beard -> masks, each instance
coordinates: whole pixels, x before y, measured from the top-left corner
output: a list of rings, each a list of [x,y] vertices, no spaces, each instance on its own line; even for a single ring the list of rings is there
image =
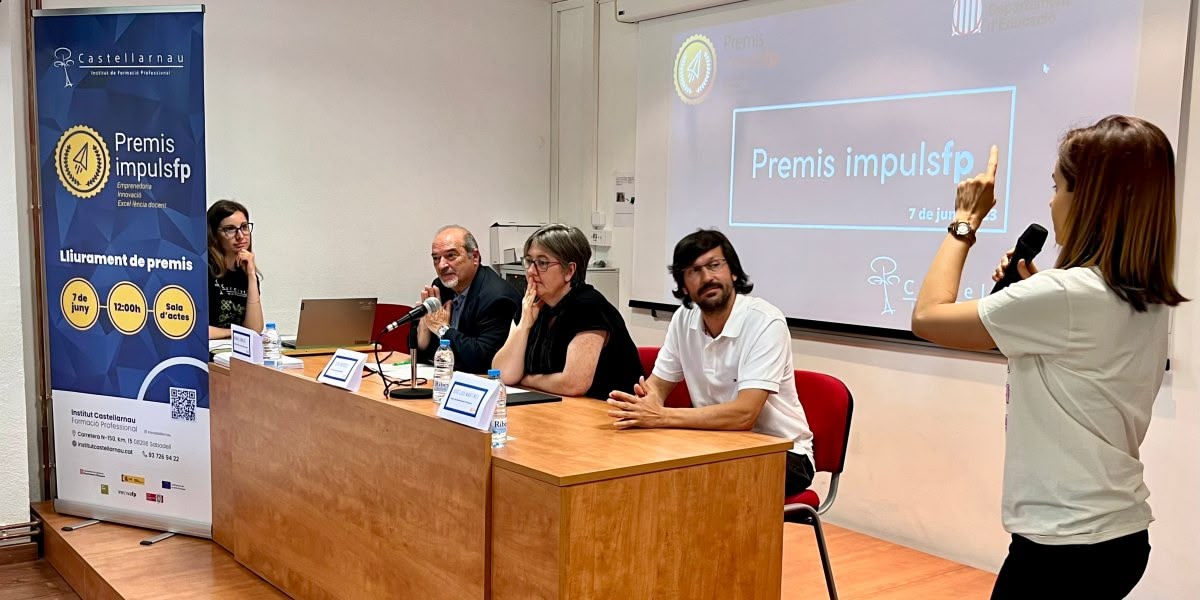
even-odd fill
[[[703,312],[709,313],[721,311],[726,307],[732,295],[732,291],[731,287],[720,283],[708,284],[697,293],[698,298],[695,302]],[[720,293],[710,296],[706,294],[713,289],[719,289]]]

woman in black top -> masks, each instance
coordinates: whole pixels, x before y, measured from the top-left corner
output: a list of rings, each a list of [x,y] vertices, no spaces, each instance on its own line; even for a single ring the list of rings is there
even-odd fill
[[[586,237],[578,228],[561,225],[548,225],[535,232],[526,242],[524,248],[527,284],[519,320],[511,329],[508,339],[493,359],[492,366],[500,370],[503,383],[565,396],[587,396],[604,400],[612,390],[630,391],[643,374],[637,350],[619,313],[599,292],[584,282],[591,250]]]
[[[230,338],[230,325],[235,324],[257,331],[263,331],[264,323],[260,298],[259,279],[252,247],[251,234],[254,226],[249,220],[248,210],[242,204],[228,200],[220,200],[212,205],[207,212],[208,231],[209,307],[209,339],[221,339]]]

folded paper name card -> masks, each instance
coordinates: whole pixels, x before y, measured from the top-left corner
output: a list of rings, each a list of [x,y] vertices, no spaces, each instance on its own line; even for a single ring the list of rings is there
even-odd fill
[[[447,395],[437,412],[438,417],[459,423],[483,431],[489,431],[498,396],[498,391],[502,383],[498,380],[485,378],[465,373],[455,372]]]
[[[318,376],[317,381],[354,392],[358,391],[362,381],[362,370],[368,358],[365,354],[344,349],[338,349]]]

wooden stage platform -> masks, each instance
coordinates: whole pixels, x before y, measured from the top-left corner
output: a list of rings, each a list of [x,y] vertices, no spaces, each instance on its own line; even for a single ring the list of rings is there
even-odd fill
[[[89,600],[195,598],[282,599],[287,597],[238,563],[230,553],[208,540],[179,535],[151,546],[140,545],[140,541],[159,532],[133,527],[102,523],[69,532],[62,531],[63,526],[79,522],[80,518],[56,514],[50,501],[33,504],[34,513],[46,525],[43,529],[45,558],[82,599]]]
[[[55,513],[51,502],[33,504],[38,518],[45,522],[45,557],[83,600],[142,599],[232,599],[286,598],[283,594],[236,562],[232,555],[211,541],[179,535],[153,546],[140,546],[138,542],[157,533],[145,529],[102,523],[73,532],[62,532],[61,527],[81,520]],[[827,524],[826,533],[842,600],[934,600],[985,599],[989,595],[994,575]],[[782,600],[825,599],[824,583],[810,528],[786,523],[784,535]],[[24,571],[12,587],[0,571],[0,600],[70,598],[51,581],[38,584],[31,579],[47,579],[45,569],[18,566]]]

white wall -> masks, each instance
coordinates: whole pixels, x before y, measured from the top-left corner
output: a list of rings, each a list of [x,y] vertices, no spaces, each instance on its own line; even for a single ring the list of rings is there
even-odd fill
[[[596,117],[597,103],[596,6],[593,0],[560,0],[553,5],[552,31],[553,35],[552,121],[554,128],[551,167],[551,202],[550,221],[578,226],[585,231],[589,230],[596,184]]]
[[[377,295],[381,301],[413,304],[434,273],[426,258],[435,229],[457,221],[473,231],[487,255],[488,228],[494,221],[543,222],[549,217],[550,69],[550,3],[546,0],[360,0],[317,2],[212,0],[206,3],[205,32],[208,199],[233,198],[246,204],[256,225],[254,247],[263,277],[263,303],[267,320],[276,320],[282,332],[294,332],[301,298]],[[161,0],[87,2],[57,0],[45,2],[45,8],[87,5],[162,4]]]
[[[997,570],[1006,552],[1008,539],[1000,523],[1000,492],[1003,449],[1005,366],[1000,358],[905,345],[796,334],[793,347],[796,368],[827,372],[845,380],[857,399],[847,466],[838,500],[828,519],[837,524],[986,569]],[[1173,367],[1155,410],[1155,418],[1142,449],[1156,522],[1151,528],[1152,558],[1147,574],[1133,598],[1193,598],[1200,584],[1194,551],[1200,538],[1200,518],[1195,509],[1200,482],[1200,345],[1193,334],[1200,325],[1200,307],[1194,301],[1176,311]],[[616,23],[610,1],[602,0],[600,18],[598,197],[607,209],[612,171],[635,171],[636,26]],[[1185,293],[1200,299],[1200,175],[1191,175],[1183,189],[1179,281]],[[660,345],[667,322],[626,310],[632,333],[639,344]],[[613,237],[626,247],[613,249],[612,257],[623,272],[623,295],[627,301],[632,263],[631,235],[619,229]],[[1200,151],[1180,158],[1185,173],[1200,173]],[[1200,114],[1200,95],[1191,92],[1191,115]],[[1183,141],[1200,135],[1200,125],[1185,129]]]
[[[32,362],[27,366],[23,342],[28,337],[23,314],[29,307],[22,288],[22,276],[29,273],[23,262],[26,241],[22,230],[28,222],[25,160],[23,139],[26,135],[24,94],[23,39],[23,22],[20,2],[0,2],[0,364],[4,367],[0,380],[0,524],[28,521],[32,467],[29,462],[30,448],[35,442],[27,433],[32,415],[26,404],[32,399]]]
[[[620,269],[620,307],[627,307],[632,287],[632,267],[635,228],[614,227],[615,176],[634,172],[634,161],[636,142],[636,86],[637,26],[618,22],[614,19],[613,0],[608,0],[599,5],[599,53],[597,187],[597,210],[606,213],[606,221],[612,231],[613,244],[607,255]]]

